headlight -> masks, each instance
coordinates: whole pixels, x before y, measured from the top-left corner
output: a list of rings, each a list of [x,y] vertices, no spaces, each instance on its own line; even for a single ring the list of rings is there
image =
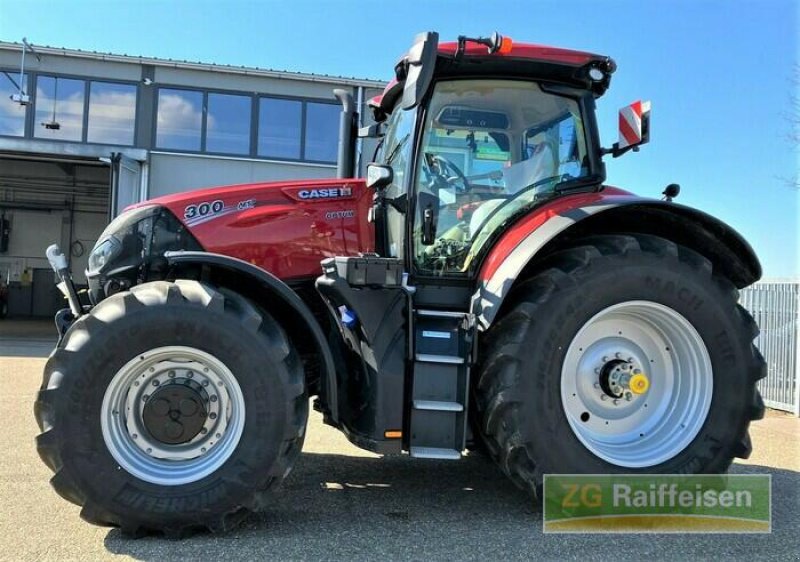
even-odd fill
[[[152,217],[161,212],[161,207],[153,205],[136,208],[123,212],[108,225],[98,239],[88,258],[87,271],[87,276],[95,276],[104,270],[113,269],[128,265],[136,265],[141,262],[145,238],[152,229]]]
[[[88,272],[93,273],[100,272],[104,266],[121,252],[122,245],[117,239],[112,236],[97,244],[92,251],[88,259]]]

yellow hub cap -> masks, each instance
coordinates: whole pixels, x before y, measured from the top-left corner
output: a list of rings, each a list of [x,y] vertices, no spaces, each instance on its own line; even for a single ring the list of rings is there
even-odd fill
[[[638,395],[644,394],[648,390],[649,386],[649,380],[646,375],[640,373],[632,376],[629,381],[629,387],[631,392]]]

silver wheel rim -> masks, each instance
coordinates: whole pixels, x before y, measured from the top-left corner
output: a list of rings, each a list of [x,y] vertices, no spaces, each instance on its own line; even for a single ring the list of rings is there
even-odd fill
[[[115,374],[106,390],[101,409],[101,425],[104,441],[109,451],[120,467],[141,480],[162,485],[179,485],[198,481],[219,469],[229,458],[238,444],[244,428],[245,410],[244,398],[238,382],[226,365],[212,355],[193,347],[169,346],[153,349],[132,359]],[[191,386],[205,402],[206,414],[202,429],[190,441],[180,444],[167,444],[153,437],[144,425],[143,412],[148,400],[158,388],[179,384]]]
[[[688,320],[671,308],[651,301],[629,301],[606,308],[589,320],[578,332],[568,347],[561,373],[561,401],[569,424],[577,438],[595,455],[614,465],[633,468],[654,466],[673,458],[686,448],[697,435],[706,420],[713,394],[713,372],[708,351],[700,335]],[[649,388],[639,395],[618,383],[620,375],[638,371],[649,379]]]

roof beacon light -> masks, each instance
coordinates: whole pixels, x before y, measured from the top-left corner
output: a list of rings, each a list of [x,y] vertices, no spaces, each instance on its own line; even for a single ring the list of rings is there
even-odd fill
[[[498,36],[500,40],[500,44],[497,50],[498,53],[503,54],[508,54],[512,51],[513,45],[513,40],[509,37]]]

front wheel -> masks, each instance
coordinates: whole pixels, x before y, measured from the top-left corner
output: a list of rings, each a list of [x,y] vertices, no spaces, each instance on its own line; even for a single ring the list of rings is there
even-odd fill
[[[34,408],[42,432],[36,440],[40,457],[55,473],[50,482],[61,496],[83,507],[81,517],[94,524],[118,526],[128,533],[159,531],[176,536],[196,527],[226,531],[248,512],[268,505],[268,491],[285,477],[302,447],[308,408],[300,360],[280,326],[269,315],[235,293],[216,290],[194,281],[147,283],[106,299],[73,325],[46,364],[43,385]]]
[[[510,307],[485,338],[476,392],[477,426],[494,459],[518,485],[536,492],[545,473],[611,473],[615,472],[710,473],[725,471],[735,456],[745,457],[750,453],[749,422],[763,416],[763,403],[754,385],[765,373],[765,362],[752,342],[758,330],[749,314],[737,304],[737,292],[730,282],[714,274],[710,262],[695,252],[655,236],[597,236],[550,257],[541,271],[510,295]]]

